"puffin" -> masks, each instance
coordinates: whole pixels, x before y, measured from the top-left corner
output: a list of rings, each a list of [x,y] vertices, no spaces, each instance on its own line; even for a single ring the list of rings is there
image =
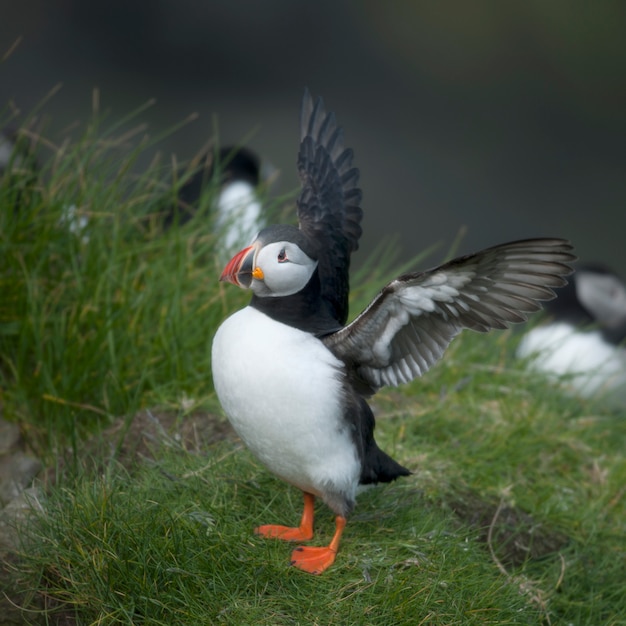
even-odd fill
[[[8,129],[2,129],[0,132],[0,176],[2,176],[9,167],[12,159],[15,146],[15,142]]]
[[[303,492],[304,510],[298,526],[262,525],[254,529],[259,536],[300,543],[311,540],[314,533],[314,502],[319,497],[335,514],[335,531],[328,546],[295,546],[289,563],[302,571],[318,575],[334,563],[348,517],[355,507],[357,492],[369,485],[389,482],[411,473],[378,447],[374,437],[375,417],[366,400],[382,387],[400,385],[424,374],[442,355],[451,340],[466,328],[479,332],[507,328],[511,323],[522,322],[565,284],[574,258],[570,242],[557,238],[529,239],[496,246],[446,263],[431,270],[401,275],[385,286],[364,311],[348,324],[349,262],[360,241],[362,213],[358,169],[353,166],[353,151],[344,146],[343,132],[332,112],[327,112],[321,97],[314,100],[307,89],[302,102],[297,166],[302,185],[297,201],[298,226],[284,224],[267,226],[227,263],[219,279],[251,291],[250,303],[226,319],[217,330],[212,343],[212,373],[216,394],[229,421],[254,456],[278,477]]]
[[[602,263],[588,263],[579,265],[566,286],[557,290],[558,297],[545,305],[546,317],[545,323],[532,328],[524,334],[517,348],[517,356],[525,360],[531,370],[547,375],[551,379],[559,382],[566,393],[589,399],[599,399],[617,408],[626,406],[626,285],[617,273]]]
[[[259,156],[248,148],[241,146],[226,146],[219,149],[214,157],[206,155],[203,167],[194,173],[178,190],[175,207],[169,210],[165,216],[164,227],[169,228],[177,220],[179,224],[184,224],[192,218],[196,211],[193,207],[197,206],[207,182],[217,176],[219,181],[219,191],[211,209],[215,212],[215,229],[219,236],[220,253],[226,260],[253,237],[265,223],[263,206],[257,192],[261,181],[261,165]],[[270,173],[272,168],[268,165],[265,173]]]
[[[36,154],[36,142],[26,130],[11,125],[0,128],[0,178],[10,182],[7,187],[11,189],[14,212],[19,212],[30,207],[31,203],[37,199],[40,182],[40,166]]]
[[[9,125],[0,128],[0,177],[6,175],[20,176],[30,183],[36,182],[39,167],[32,143],[27,136],[17,128]]]

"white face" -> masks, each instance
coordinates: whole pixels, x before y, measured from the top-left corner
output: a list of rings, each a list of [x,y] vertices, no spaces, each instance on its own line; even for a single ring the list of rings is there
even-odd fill
[[[595,317],[597,321],[609,327],[617,326],[624,323],[626,316],[626,289],[618,278],[609,274],[600,274],[584,270],[580,270],[577,276],[576,287],[578,297],[581,302]]]
[[[283,241],[268,244],[257,253],[254,263],[255,268],[260,268],[263,274],[263,279],[253,279],[251,286],[256,295],[277,297],[295,294],[306,286],[317,266],[317,262],[310,258],[294,243]]]

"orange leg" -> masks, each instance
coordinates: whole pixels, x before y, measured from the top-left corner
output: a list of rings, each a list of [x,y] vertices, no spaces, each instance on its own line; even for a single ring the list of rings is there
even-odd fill
[[[340,539],[346,524],[346,518],[337,515],[336,520],[336,530],[332,540],[327,547],[298,547],[292,553],[291,565],[311,574],[320,574],[330,566],[334,561],[339,547]]]
[[[314,507],[315,496],[311,494],[304,492],[304,509],[299,527],[294,528],[280,525],[263,525],[256,528],[255,533],[267,538],[276,538],[287,541],[305,541],[311,539],[313,535]]]

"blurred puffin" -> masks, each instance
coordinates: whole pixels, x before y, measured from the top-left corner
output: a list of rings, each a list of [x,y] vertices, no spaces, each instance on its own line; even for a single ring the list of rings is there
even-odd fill
[[[189,221],[198,209],[206,183],[218,178],[219,190],[212,207],[216,214],[215,227],[220,236],[220,252],[229,256],[246,243],[264,226],[263,208],[257,192],[261,179],[260,157],[246,147],[222,147],[214,157],[207,155],[203,160],[203,166],[190,177],[178,190],[175,207],[166,214],[164,225],[167,229],[177,220],[180,225]]]
[[[28,208],[33,200],[38,197],[38,189],[40,185],[39,176],[39,166],[35,151],[35,141],[29,137],[27,133],[18,128],[9,125],[0,129],[0,179],[6,179],[10,183],[6,187],[11,189],[13,195],[12,199],[15,211],[20,211]]]
[[[7,128],[0,130],[0,176],[2,176],[9,167],[12,159],[15,146],[15,142],[11,132]]]
[[[603,265],[589,264],[579,266],[566,286],[557,291],[558,298],[545,305],[549,317],[546,323],[529,330],[521,340],[517,353],[520,358],[526,358],[531,369],[544,373],[563,383],[565,390],[579,396],[600,398],[616,406],[626,407],[626,285],[615,273]]]
[[[523,320],[554,295],[553,288],[563,286],[573,258],[570,243],[560,239],[536,239],[500,245],[423,272],[403,275],[388,284],[360,315],[347,326],[350,254],[357,249],[362,217],[358,170],[352,166],[353,152],[343,146],[343,134],[332,113],[326,113],[322,100],[313,101],[307,90],[304,95],[301,114],[301,137],[297,164],[303,186],[296,204],[299,227],[280,225],[263,228],[254,241],[229,261],[219,279],[253,291],[250,304],[224,321],[213,338],[212,369],[216,392],[229,420],[253,454],[276,475],[304,492],[304,511],[298,527],[267,525],[256,528],[258,535],[300,542],[313,537],[314,499],[319,496],[335,514],[336,530],[328,547],[296,547],[290,564],[317,575],[333,564],[348,516],[354,507],[358,486],[389,481],[411,473],[382,451],[374,441],[374,416],[365,399],[383,386],[407,382],[427,371],[442,355],[449,342],[465,328],[483,332]]]

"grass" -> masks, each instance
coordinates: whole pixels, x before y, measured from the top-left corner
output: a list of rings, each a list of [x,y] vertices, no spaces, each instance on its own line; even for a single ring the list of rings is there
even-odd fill
[[[4,413],[41,433],[76,441],[116,415],[131,415],[145,402],[153,403],[160,394],[175,402],[184,394],[199,398],[211,391],[205,386],[209,375],[208,348],[212,330],[229,307],[237,304],[238,293],[223,293],[214,279],[218,268],[213,253],[215,239],[209,220],[201,217],[182,227],[162,232],[159,216],[173,193],[172,174],[155,162],[145,174],[135,175],[137,161],[152,147],[140,134],[134,144],[130,142],[138,130],[121,129],[119,137],[108,132],[96,138],[91,127],[76,143],[57,147],[40,140],[47,165],[27,193],[16,190],[15,179],[4,177],[0,191],[0,273],[4,295],[0,325],[0,367],[4,375]],[[63,223],[63,215],[71,205],[78,215],[89,220],[83,232],[76,234]],[[53,447],[57,442],[48,440],[46,447]]]
[[[8,562],[28,623],[127,624],[626,624],[625,462],[626,420],[601,406],[565,398],[558,390],[524,372],[511,356],[517,336],[508,332],[483,336],[467,333],[454,342],[442,362],[423,378],[398,390],[385,390],[374,398],[380,445],[415,473],[407,479],[362,494],[345,534],[336,564],[321,577],[312,577],[288,567],[290,546],[254,537],[252,529],[260,523],[296,523],[302,508],[299,493],[270,476],[233,437],[178,437],[191,422],[193,433],[211,423],[223,434],[222,420],[211,386],[209,351],[212,334],[222,318],[245,303],[246,294],[215,282],[219,269],[211,223],[204,216],[163,233],[159,214],[164,198],[173,196],[172,173],[156,161],[139,175],[138,163],[153,144],[128,129],[131,119],[107,129],[96,123],[81,137],[59,146],[39,141],[46,165],[37,180],[0,179],[0,280],[4,297],[0,306],[0,380],[4,417],[19,422],[33,449],[58,471],[32,522],[23,528],[19,560]],[[157,416],[170,415],[167,426],[141,455],[128,453],[138,416],[151,406]],[[353,301],[354,314],[382,286],[389,250],[359,271]],[[59,224],[65,207],[72,204],[90,220],[84,233],[75,234]],[[333,531],[332,515],[319,504],[315,543],[327,542]]]

